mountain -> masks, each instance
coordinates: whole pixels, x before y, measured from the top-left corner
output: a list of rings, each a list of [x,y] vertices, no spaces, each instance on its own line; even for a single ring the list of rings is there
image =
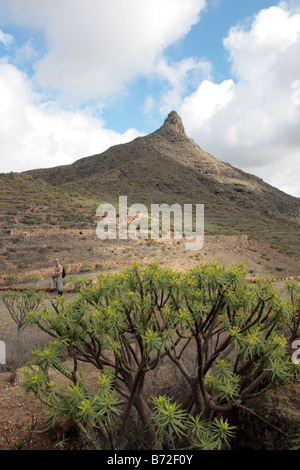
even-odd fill
[[[190,138],[186,135],[181,119],[176,112],[172,110],[160,129],[144,137],[137,138],[131,142],[112,147],[101,154],[83,158],[70,165],[27,172],[35,178],[39,178],[55,187],[59,187],[69,191],[76,191],[94,199],[118,202],[119,195],[127,195],[130,202],[150,203],[182,203],[186,202],[204,204],[209,229],[211,223],[216,230],[219,225],[231,231],[245,232],[258,237],[263,235],[269,238],[277,234],[276,239],[281,238],[281,230],[287,237],[289,230],[296,231],[300,229],[300,199],[288,195],[264,182],[258,177],[248,174],[221,161],[203,150]],[[268,225],[272,232],[268,235]]]
[[[187,136],[181,119],[173,110],[159,129],[148,135],[138,138],[128,143],[114,146],[102,153],[80,159],[72,164],[46,169],[40,169],[19,173],[1,174],[0,178],[2,231],[8,228],[24,227],[37,228],[43,227],[86,228],[95,229],[97,206],[104,201],[117,204],[119,196],[128,195],[128,205],[136,202],[145,204],[149,207],[153,203],[182,203],[205,204],[205,234],[246,234],[252,237],[265,240],[274,247],[293,255],[300,255],[300,199],[290,196],[266,183],[256,176],[244,172],[216,158],[203,150],[192,139]]]

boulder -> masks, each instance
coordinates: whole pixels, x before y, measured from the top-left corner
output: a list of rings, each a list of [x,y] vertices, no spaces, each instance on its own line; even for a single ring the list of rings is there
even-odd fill
[[[262,395],[249,400],[245,405],[251,412],[239,408],[239,416],[238,418],[240,431],[238,448],[245,448],[251,450],[290,450],[294,444],[292,441],[300,431],[300,383],[293,383],[283,386],[273,387]]]

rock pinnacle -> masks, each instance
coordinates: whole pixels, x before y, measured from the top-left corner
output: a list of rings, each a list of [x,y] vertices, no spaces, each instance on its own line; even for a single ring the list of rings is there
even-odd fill
[[[162,127],[165,129],[170,129],[177,132],[178,133],[185,136],[185,130],[182,121],[180,117],[176,111],[171,111],[169,114]]]

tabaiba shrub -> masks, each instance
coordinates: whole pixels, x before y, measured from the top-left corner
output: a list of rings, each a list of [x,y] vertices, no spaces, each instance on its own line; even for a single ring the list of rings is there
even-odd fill
[[[133,418],[139,420],[144,430],[148,448],[177,448],[184,437],[196,449],[220,449],[229,446],[235,430],[221,415],[241,405],[254,395],[262,393],[274,384],[282,384],[299,379],[299,365],[293,362],[288,352],[291,336],[299,325],[298,314],[299,291],[292,289],[292,300],[285,300],[273,286],[272,280],[265,282],[258,279],[256,284],[249,284],[246,279],[247,271],[244,265],[227,266],[216,263],[198,266],[184,273],[154,264],[145,267],[137,263],[119,273],[99,273],[96,282],[82,278],[73,283],[78,295],[74,301],[68,303],[62,298],[53,303],[53,308],[32,311],[27,317],[27,321],[35,324],[53,337],[53,341],[40,351],[35,351],[26,371],[24,385],[27,391],[32,392],[50,408],[50,416],[53,423],[59,418],[70,417],[76,422],[92,448],[115,449],[126,448],[126,436]],[[189,408],[185,410],[169,397],[156,395],[155,390],[151,399],[145,394],[146,375],[166,362],[176,367],[191,395]],[[98,384],[89,385],[82,371],[82,363],[90,363],[98,372]],[[63,387],[54,382],[51,373],[55,369],[67,380]]]

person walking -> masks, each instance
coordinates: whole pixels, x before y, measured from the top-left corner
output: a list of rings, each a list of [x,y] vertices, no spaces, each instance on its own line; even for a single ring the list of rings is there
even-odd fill
[[[63,268],[61,264],[59,259],[55,259],[55,262],[56,266],[52,276],[55,288],[56,288],[58,296],[62,296],[63,294],[63,277],[62,279]]]

